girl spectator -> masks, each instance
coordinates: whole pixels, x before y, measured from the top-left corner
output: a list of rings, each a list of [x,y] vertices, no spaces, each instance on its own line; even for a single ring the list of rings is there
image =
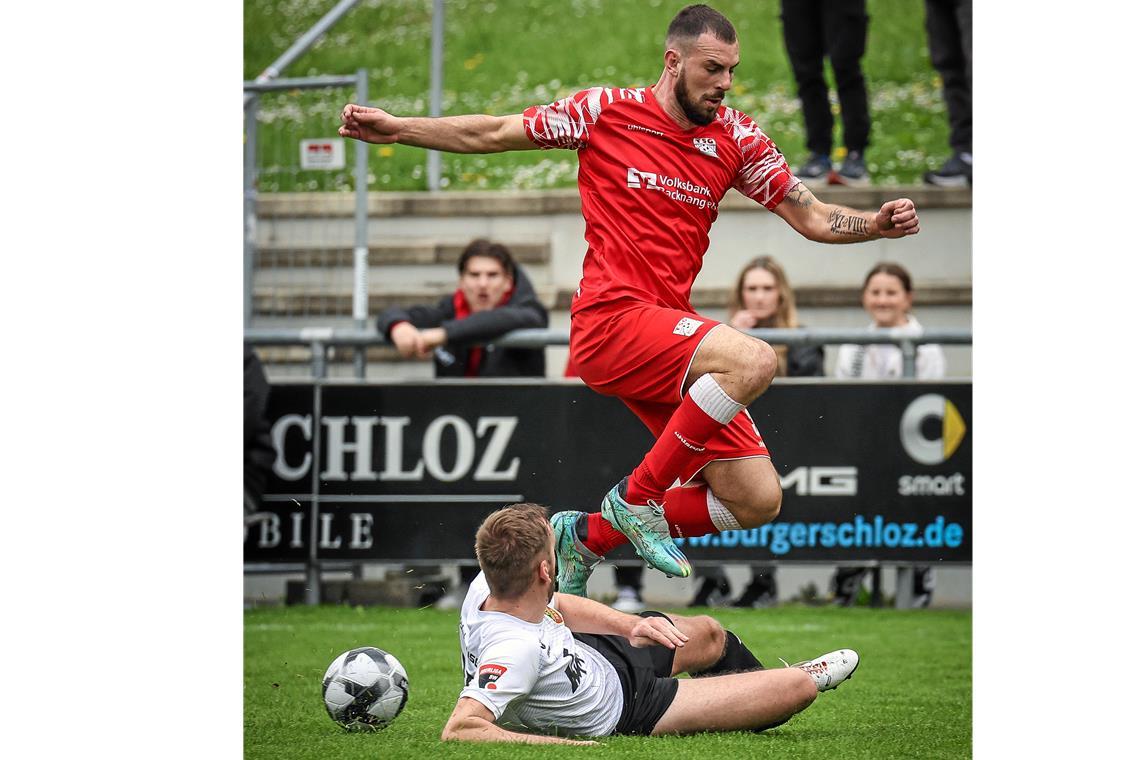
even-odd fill
[[[871,328],[906,328],[907,332],[919,333],[922,327],[910,311],[913,303],[913,287],[909,272],[897,263],[884,262],[876,265],[866,276],[863,287],[862,302],[864,308],[872,318]],[[840,378],[888,379],[903,377],[903,359],[901,349],[894,344],[879,344],[863,345],[845,344],[840,347],[835,373]],[[945,376],[945,357],[939,345],[928,344],[918,346],[916,361],[916,374],[919,379],[939,379]]]

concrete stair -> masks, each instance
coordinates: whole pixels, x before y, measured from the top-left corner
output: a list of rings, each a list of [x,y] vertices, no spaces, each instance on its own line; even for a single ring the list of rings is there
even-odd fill
[[[912,197],[923,218],[923,234],[908,241],[879,241],[860,246],[821,246],[803,240],[773,214],[733,191],[723,198],[705,264],[691,294],[694,308],[715,317],[723,309],[740,264],[753,256],[770,252],[783,262],[795,287],[798,308],[816,311],[814,324],[862,324],[860,284],[869,266],[879,260],[897,260],[912,270],[916,281],[916,305],[968,315],[972,303],[971,250],[972,191],[910,186],[861,188],[831,187],[816,193],[823,200],[857,208],[875,208],[890,198]],[[472,238],[486,237],[506,244],[525,267],[556,328],[568,325],[567,313],[579,278],[586,246],[578,191],[572,190],[503,192],[370,193],[368,199],[368,310],[370,323],[385,307],[433,302],[455,290],[457,257]],[[254,286],[254,327],[352,326],[355,196],[350,193],[263,194],[259,199]],[[308,347],[259,347],[265,362],[290,364],[309,363]],[[368,350],[368,362],[389,362],[398,358],[391,348],[375,347]],[[342,348],[329,358],[351,360],[352,349]],[[843,311],[853,322],[834,321]]]

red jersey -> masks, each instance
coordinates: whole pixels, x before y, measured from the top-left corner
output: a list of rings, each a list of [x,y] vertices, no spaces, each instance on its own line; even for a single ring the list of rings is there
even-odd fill
[[[573,149],[579,152],[579,184],[588,248],[583,264],[583,275],[572,309],[572,314],[592,304],[625,298],[693,312],[689,297],[708,245],[708,231],[717,217],[719,203],[731,186],[772,210],[798,181],[775,145],[746,114],[721,105],[712,123],[683,131],[662,109],[650,88],[626,89],[594,87],[547,105],[532,106],[523,113],[526,136],[539,147]]]

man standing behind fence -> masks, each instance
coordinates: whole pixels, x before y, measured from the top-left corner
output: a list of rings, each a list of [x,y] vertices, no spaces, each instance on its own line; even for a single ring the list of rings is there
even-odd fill
[[[570,353],[582,379],[595,391],[619,397],[658,438],[640,465],[604,496],[601,513],[561,512],[553,518],[558,539],[559,585],[564,592],[584,594],[589,573],[604,554],[628,540],[648,564],[671,576],[689,577],[692,566],[671,538],[760,526],[778,516],[782,497],[780,481],[746,407],[767,389],[776,371],[777,355],[769,344],[696,314],[689,298],[721,200],[732,187],[781,217],[801,235],[818,242],[844,243],[918,234],[918,215],[910,199],[889,200],[877,211],[863,212],[819,201],[791,172],[781,153],[749,116],[722,104],[740,59],[736,30],[722,14],[702,4],[683,8],[669,25],[664,42],[664,68],[652,87],[592,87],[555,102],[508,116],[469,115],[437,118],[404,118],[350,103],[342,111],[341,135],[380,144],[397,143],[461,153],[484,153],[540,148],[573,149],[579,156],[578,180],[588,245],[581,282],[572,303]],[[677,489],[700,472],[706,485]]]

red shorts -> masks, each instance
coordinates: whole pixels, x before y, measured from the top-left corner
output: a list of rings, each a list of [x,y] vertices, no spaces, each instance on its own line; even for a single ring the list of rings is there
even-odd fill
[[[571,316],[570,362],[587,385],[599,393],[618,397],[636,414],[655,436],[660,436],[683,397],[685,379],[700,343],[711,330],[722,323],[685,311],[632,301],[594,305]],[[744,410],[714,435],[705,447],[706,458],[694,472],[681,479],[682,484],[709,461],[770,455],[748,411]]]

